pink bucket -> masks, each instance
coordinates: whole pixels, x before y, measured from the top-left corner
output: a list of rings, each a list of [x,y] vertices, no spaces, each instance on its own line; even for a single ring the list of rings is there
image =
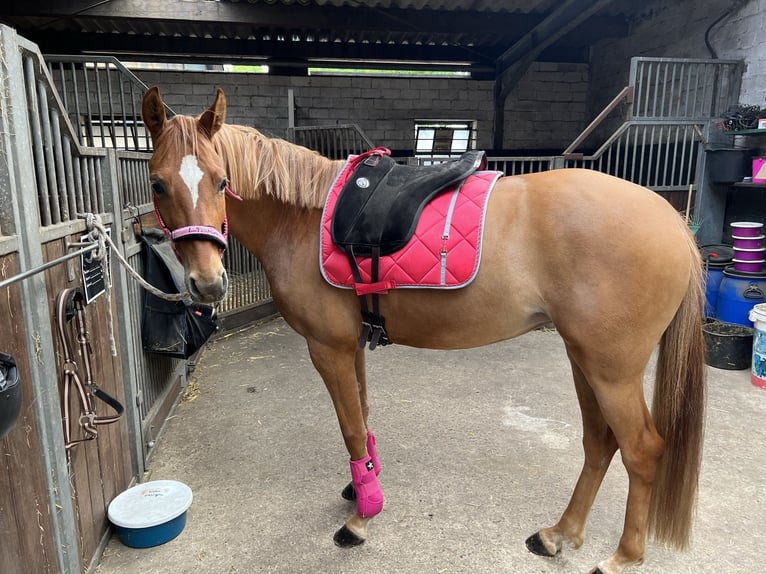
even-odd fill
[[[764,252],[766,252],[766,248],[762,247],[758,248],[738,248],[735,244],[734,249],[734,261],[758,261],[764,259]]]
[[[762,259],[759,260],[747,261],[740,260],[735,258],[733,259],[734,263],[734,268],[736,271],[754,273],[759,273],[763,271],[763,265],[766,261]]]
[[[733,244],[735,248],[744,249],[749,249],[760,248],[762,245],[762,241],[766,236],[762,234],[763,235],[759,235],[751,237],[744,237],[736,235],[732,235]]]
[[[731,226],[733,235],[737,235],[739,237],[754,237],[761,234],[761,228],[763,227],[763,223],[753,222],[733,222],[729,225]]]

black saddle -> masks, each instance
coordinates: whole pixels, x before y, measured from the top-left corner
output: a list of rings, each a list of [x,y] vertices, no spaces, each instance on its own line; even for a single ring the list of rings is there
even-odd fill
[[[440,192],[455,183],[463,180],[476,170],[487,165],[484,151],[473,150],[465,153],[457,160],[431,166],[413,166],[399,165],[389,156],[378,150],[362,161],[345,184],[338,198],[331,222],[332,239],[341,248],[358,256],[385,255],[401,249],[411,239],[424,206]]]

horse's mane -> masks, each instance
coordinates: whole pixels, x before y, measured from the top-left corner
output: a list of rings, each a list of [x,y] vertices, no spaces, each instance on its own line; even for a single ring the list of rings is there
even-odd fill
[[[263,194],[267,194],[284,203],[306,208],[322,208],[330,186],[339,171],[338,163],[323,157],[319,153],[281,139],[266,137],[254,128],[225,123],[213,138],[214,147],[224,160],[224,166],[233,191],[244,198],[256,198]],[[198,134],[197,117],[177,115],[172,121],[177,129],[163,131],[163,138],[173,134],[180,149],[191,148],[189,152],[196,155]]]
[[[253,198],[264,193],[282,202],[306,208],[322,208],[330,186],[338,171],[337,163],[322,157],[319,153],[281,139],[266,137],[256,129],[240,125],[224,124],[213,139],[216,149],[224,159],[225,165],[233,190],[244,198]]]

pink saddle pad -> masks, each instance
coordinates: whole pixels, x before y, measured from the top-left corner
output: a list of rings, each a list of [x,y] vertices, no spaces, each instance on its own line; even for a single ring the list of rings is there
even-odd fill
[[[424,208],[412,238],[401,250],[379,257],[379,281],[371,283],[371,257],[356,257],[362,278],[362,283],[355,282],[347,254],[332,242],[331,227],[333,210],[344,184],[354,171],[357,156],[350,156],[330,189],[323,211],[320,242],[320,269],[325,280],[339,288],[354,288],[358,295],[369,293],[383,293],[393,288],[458,288],[469,284],[475,277],[479,269],[484,220],[489,196],[502,172],[492,171],[477,171],[465,180],[443,191]]]

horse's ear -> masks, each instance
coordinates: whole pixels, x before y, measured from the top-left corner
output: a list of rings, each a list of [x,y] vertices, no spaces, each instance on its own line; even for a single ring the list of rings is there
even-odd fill
[[[212,138],[225,122],[226,112],[226,98],[222,89],[217,87],[216,98],[211,107],[201,114],[198,121],[210,137]]]
[[[142,118],[154,141],[158,136],[162,130],[166,121],[165,107],[160,94],[159,88],[155,85],[145,93],[142,103]]]

